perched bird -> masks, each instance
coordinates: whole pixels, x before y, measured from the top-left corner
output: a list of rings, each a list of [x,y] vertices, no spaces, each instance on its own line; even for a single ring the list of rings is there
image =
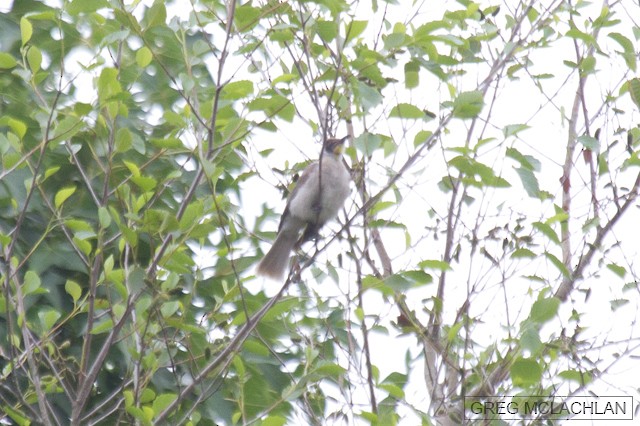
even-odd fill
[[[257,274],[274,279],[282,279],[288,266],[289,256],[298,241],[302,243],[314,238],[325,223],[335,217],[349,194],[350,175],[342,161],[342,155],[343,145],[348,136],[341,139],[327,139],[324,144],[322,153],[319,160],[309,165],[305,168],[294,189],[288,198],[286,207],[280,221],[277,237],[271,248],[258,265]]]

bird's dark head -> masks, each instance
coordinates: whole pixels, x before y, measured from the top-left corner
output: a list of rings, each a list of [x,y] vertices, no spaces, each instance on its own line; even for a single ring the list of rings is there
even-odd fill
[[[343,151],[344,146],[344,142],[350,137],[346,136],[340,139],[332,138],[325,141],[324,147],[325,151],[334,155],[341,155]]]

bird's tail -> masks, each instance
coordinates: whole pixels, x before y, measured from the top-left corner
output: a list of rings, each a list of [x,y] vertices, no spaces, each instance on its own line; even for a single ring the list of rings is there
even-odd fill
[[[282,279],[288,266],[290,253],[296,243],[297,237],[297,232],[293,233],[281,231],[278,235],[271,248],[259,264],[257,268],[257,274],[273,279],[278,280]]]

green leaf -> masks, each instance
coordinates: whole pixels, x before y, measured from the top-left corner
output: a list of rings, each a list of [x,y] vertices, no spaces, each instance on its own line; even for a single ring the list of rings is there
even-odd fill
[[[241,80],[239,81],[231,82],[224,86],[222,90],[221,95],[224,99],[234,100],[241,99],[246,97],[254,92],[254,87],[252,82],[248,80]]]
[[[380,91],[373,87],[369,85],[363,81],[358,80],[354,86],[354,90],[365,112],[377,106],[381,103],[383,99]]]
[[[405,394],[403,390],[399,387],[393,384],[388,384],[382,383],[378,385],[378,388],[384,390],[391,396],[398,399],[401,399],[405,397]]]
[[[433,132],[429,131],[422,130],[418,132],[417,132],[414,138],[414,147],[416,147],[425,143],[431,140],[432,135],[433,137]]]
[[[405,78],[405,86],[407,89],[411,89],[415,88],[419,86],[419,73],[420,67],[417,61],[413,60],[405,64],[404,68]]]
[[[14,68],[17,64],[17,62],[12,55],[9,54],[4,52],[0,52],[0,69],[9,69]]]
[[[284,417],[280,416],[269,415],[268,417],[263,420],[260,424],[262,426],[284,426],[288,420]]]
[[[423,119],[427,117],[425,113],[420,109],[414,105],[406,103],[400,103],[393,107],[389,114],[389,117],[395,117],[405,119]]]
[[[153,58],[153,55],[151,51],[148,47],[144,46],[142,46],[136,53],[136,61],[137,65],[141,68],[144,68],[148,66],[151,62]]]
[[[151,138],[150,140],[151,144],[159,148],[170,149],[184,149],[185,146],[180,139],[168,137],[169,138]]]
[[[165,25],[167,17],[165,2],[156,0],[152,6],[148,10],[146,14],[146,18],[148,19],[148,28],[158,26]]]
[[[165,409],[171,405],[177,398],[177,394],[171,393],[164,393],[157,396],[153,401],[152,408],[155,415],[159,414]]]
[[[419,266],[424,269],[429,269],[443,271],[447,271],[452,270],[452,269],[449,263],[439,260],[424,260],[419,263]]]
[[[26,295],[33,293],[40,288],[41,284],[40,277],[33,271],[27,271],[25,275],[22,290],[23,294]]]
[[[608,36],[618,43],[622,47],[623,51],[621,53],[627,65],[632,71],[636,71],[636,55],[634,46],[632,42],[628,38],[621,34],[616,32],[608,33]]]
[[[610,301],[611,310],[614,312],[626,305],[630,302],[628,299],[615,299]]]
[[[542,377],[542,367],[533,359],[520,357],[514,361],[510,369],[511,377],[514,385],[523,388],[533,386],[539,383]]]
[[[514,251],[511,255],[512,258],[535,258],[536,254],[532,251],[528,249],[524,248],[519,248],[515,250]]]
[[[559,245],[560,243],[560,239],[557,234],[553,229],[552,227],[545,223],[539,222],[534,222],[532,225],[533,227],[541,232],[550,239],[550,240]]]
[[[71,115],[66,117],[59,121],[55,127],[54,132],[54,140],[69,140],[76,134],[84,127],[84,122],[78,117]]]
[[[578,136],[577,141],[581,144],[586,148],[597,152],[598,152],[600,147],[600,143],[599,143],[598,139],[588,135],[583,135],[579,137]]]
[[[116,152],[123,153],[127,151],[131,148],[132,144],[133,137],[131,132],[127,127],[123,127],[117,130],[115,141],[116,143]]]
[[[334,40],[338,33],[338,24],[336,21],[332,21],[318,20],[316,23],[316,28],[317,32],[320,37],[324,42],[328,43]]]
[[[248,3],[243,4],[235,9],[234,20],[239,31],[242,32],[246,32],[252,29],[258,24],[261,13],[260,9],[255,7],[251,5],[251,2],[246,2]]]
[[[290,122],[292,121],[295,115],[295,108],[288,99],[275,93],[272,97],[263,97],[257,98],[248,103],[248,107],[250,111],[264,111],[268,118],[278,116]]]
[[[520,342],[522,349],[526,349],[532,354],[538,354],[540,350],[544,347],[539,336],[539,333],[536,327],[528,326],[523,332],[520,338]]]
[[[21,139],[25,136],[27,131],[27,127],[25,123],[19,120],[10,117],[10,118],[7,119],[6,123],[17,136]]]
[[[551,262],[565,277],[569,277],[570,273],[566,266],[557,257],[551,253],[547,251],[544,254],[547,259],[551,261]]]
[[[464,323],[463,321],[458,321],[451,326],[447,332],[447,341],[450,343],[454,342],[454,341],[458,335],[458,334]]]
[[[631,98],[638,108],[640,108],[640,78],[635,78],[628,81],[627,85]]]
[[[47,308],[38,311],[38,315],[43,331],[48,332],[54,326],[57,321],[61,316],[61,313],[51,308]]]
[[[31,38],[33,33],[33,29],[32,25],[28,19],[24,17],[23,16],[20,20],[20,29],[22,42],[22,46],[24,46],[28,43]]]
[[[519,133],[532,127],[526,124],[511,124],[504,127],[503,128],[503,133],[505,138],[507,138],[511,136],[515,136]]]
[[[314,372],[319,374],[323,376],[327,376],[335,378],[338,378],[344,375],[346,372],[345,368],[335,363],[329,362],[323,362],[320,366],[315,369]]]
[[[587,45],[592,46],[596,45],[596,41],[594,37],[579,30],[575,27],[573,27],[565,34],[566,36],[577,40],[581,40],[585,42]]]
[[[582,385],[588,384],[592,382],[592,376],[589,372],[585,371],[573,370],[566,370],[559,373],[558,376],[564,379],[569,381],[573,381]]]
[[[531,170],[523,167],[519,167],[515,169],[520,179],[525,190],[530,197],[534,198],[538,198],[539,190],[540,192],[539,184],[535,175]]]
[[[57,209],[61,209],[60,208],[65,201],[76,191],[76,187],[75,186],[71,186],[62,189],[57,192],[54,198],[54,204],[56,208]]]
[[[367,27],[368,21],[364,20],[355,20],[350,23],[346,25],[345,32],[346,35],[345,40],[345,45],[349,44],[349,42],[353,40],[359,36]]]
[[[31,70],[34,74],[40,71],[41,66],[42,62],[42,54],[40,50],[35,46],[30,46],[27,53],[27,61]]]
[[[70,295],[75,303],[78,301],[81,296],[82,292],[82,289],[80,285],[76,282],[71,280],[67,280],[65,283],[65,289],[66,293]]]
[[[612,271],[614,273],[621,278],[624,278],[626,274],[626,268],[623,267],[614,263],[610,263],[606,265],[608,269]]]
[[[464,119],[469,119],[477,117],[482,110],[484,103],[483,95],[481,91],[469,91],[460,93],[453,102],[453,117]]]
[[[549,298],[544,298],[536,301],[532,306],[531,311],[529,317],[533,322],[541,324],[548,322],[556,316],[560,305],[560,300],[554,296]]]
[[[92,335],[96,335],[104,333],[109,331],[113,329],[113,320],[109,318],[95,325],[94,326],[90,332]]]
[[[506,156],[514,159],[520,163],[522,167],[534,171],[541,171],[541,164],[539,160],[532,156],[523,154],[514,148],[511,147],[506,149]]]
[[[388,50],[392,50],[397,49],[405,44],[407,37],[404,33],[394,33],[396,32],[383,36],[384,47]]]
[[[112,98],[116,95],[122,92],[122,88],[118,79],[118,70],[114,68],[103,68],[97,82],[98,96],[99,100],[102,105]]]
[[[77,15],[81,13],[91,13],[97,11],[98,9],[105,8],[109,7],[107,0],[73,0],[66,9],[67,12],[72,15]]]
[[[352,143],[354,147],[364,155],[366,156],[370,156],[378,149],[379,149],[382,143],[382,139],[380,135],[370,133],[365,131],[354,139]]]
[[[596,64],[596,58],[593,56],[588,56],[584,58],[583,58],[579,66],[581,74],[582,75],[586,75],[594,72]]]

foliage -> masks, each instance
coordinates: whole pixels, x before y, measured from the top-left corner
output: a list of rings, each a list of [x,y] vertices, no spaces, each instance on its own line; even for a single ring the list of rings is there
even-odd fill
[[[610,383],[616,366],[638,356],[638,241],[627,231],[640,187],[637,56],[640,28],[628,22],[639,6],[630,0],[595,6],[580,2],[419,2],[410,6],[393,2],[307,1],[162,1],[70,0],[59,6],[30,0],[19,0],[0,14],[0,275],[0,421],[16,424],[284,424],[365,423],[387,425],[409,422],[456,424],[462,420],[463,399],[516,393],[573,395]],[[289,184],[318,151],[317,141],[341,133],[354,137],[345,157],[353,170],[354,190],[339,220],[323,231],[324,238],[298,252],[287,281],[277,288],[253,277],[253,269],[273,235]],[[592,320],[604,311],[628,326],[605,330]]]

